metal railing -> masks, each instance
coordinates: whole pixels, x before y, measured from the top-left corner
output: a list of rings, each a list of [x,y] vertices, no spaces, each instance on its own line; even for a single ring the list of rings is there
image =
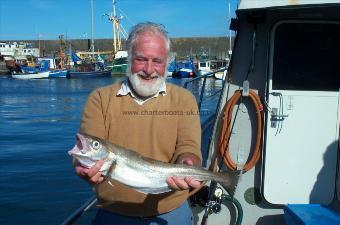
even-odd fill
[[[207,78],[214,76],[216,73],[223,72],[228,69],[226,68],[228,67],[223,67],[219,69],[212,72],[207,73],[203,75],[198,76],[189,80],[184,83],[183,87],[187,89],[189,83],[195,82],[199,80],[203,79],[203,83],[201,89],[199,90],[201,90],[199,94],[198,104],[198,108],[199,110],[201,109],[201,105],[203,100],[205,88],[206,86],[206,82]],[[217,91],[219,92],[223,91],[221,90]]]
[[[76,210],[67,218],[59,225],[71,225],[73,224],[87,211],[97,202],[97,200],[96,196],[92,195],[94,196],[91,197]]]

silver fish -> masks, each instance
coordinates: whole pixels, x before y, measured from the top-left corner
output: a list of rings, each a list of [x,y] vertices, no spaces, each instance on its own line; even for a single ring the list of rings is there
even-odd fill
[[[67,153],[77,159],[82,166],[89,168],[93,166],[99,159],[104,159],[104,163],[100,170],[104,176],[124,184],[138,191],[143,193],[158,194],[171,191],[171,190],[166,182],[166,178],[174,175],[180,178],[191,177],[196,180],[203,181],[214,180],[219,183],[233,196],[238,180],[238,173],[230,171],[219,173],[215,173],[200,167],[189,166],[182,164],[171,164],[144,157],[137,153],[131,150],[123,148],[107,142],[99,138],[82,133],[76,134],[77,140],[77,144]]]

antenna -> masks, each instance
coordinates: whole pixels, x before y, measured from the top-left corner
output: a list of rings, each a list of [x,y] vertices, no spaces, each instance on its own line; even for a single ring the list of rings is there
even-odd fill
[[[93,57],[94,51],[94,22],[93,7],[93,0],[91,0],[91,49],[90,49]]]
[[[112,0],[112,12],[109,16],[109,14],[104,14],[104,16],[108,16],[108,19],[112,22],[113,40],[113,50],[114,54],[118,51],[122,49],[122,37],[126,39],[127,39],[127,33],[121,24],[121,19],[122,21],[123,16],[119,16],[119,18],[116,14],[116,7],[115,9],[116,1],[114,0]]]

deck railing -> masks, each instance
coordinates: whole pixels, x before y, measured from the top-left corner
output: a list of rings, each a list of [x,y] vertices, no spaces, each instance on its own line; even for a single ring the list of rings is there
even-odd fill
[[[62,225],[71,225],[73,224],[85,213],[97,202],[97,199],[95,195],[94,195],[91,197],[76,210],[67,218],[60,224]]]
[[[205,91],[206,87],[206,82],[207,78],[213,77],[216,73],[223,72],[228,69],[225,67],[223,67],[219,69],[212,72],[207,73],[203,75],[198,76],[189,80],[185,82],[183,86],[187,89],[188,88],[188,84],[195,82],[199,80],[203,79],[203,83],[201,89],[200,88],[199,99],[197,100],[198,104],[198,107],[200,111],[201,107]],[[222,91],[222,89],[216,92],[214,93],[216,94]]]
[[[212,93],[210,89],[206,89],[207,79],[214,79],[216,73],[225,72],[227,69],[227,67],[223,67],[219,69],[194,78],[189,80],[184,83],[184,88],[188,89],[188,84],[195,82],[200,82],[203,80],[202,84],[198,93],[198,97],[197,101],[200,114],[202,115],[201,120],[202,141],[201,142],[202,166],[206,167],[208,162],[209,151],[209,147],[212,140],[213,129],[216,120],[216,116],[219,110],[219,106],[221,101],[223,88],[225,83],[225,78],[222,82],[221,87],[213,92]],[[207,108],[202,109],[202,102],[209,100],[208,104],[210,109],[205,109]],[[210,112],[206,118],[203,113],[200,113],[205,110],[214,110]]]

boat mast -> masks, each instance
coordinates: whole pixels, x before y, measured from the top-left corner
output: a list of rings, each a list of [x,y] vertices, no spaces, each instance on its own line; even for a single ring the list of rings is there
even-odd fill
[[[112,19],[113,33],[113,49],[115,54],[117,51],[117,43],[116,30],[116,26],[114,21],[113,20],[114,19],[116,18],[115,4],[115,0],[112,0],[112,4],[113,10]]]
[[[90,49],[92,54],[92,58],[94,55],[94,22],[93,7],[93,0],[91,0],[91,47]]]
[[[228,12],[229,28],[229,52],[228,50],[229,60],[230,60],[232,54],[231,45],[231,32],[230,28],[231,18],[231,0],[229,0],[228,3]]]
[[[107,18],[112,22],[113,40],[113,53],[115,54],[120,50],[122,50],[122,37],[126,39],[127,37],[127,33],[123,27],[122,26],[120,22],[123,17],[122,16],[118,17],[116,14],[116,7],[115,9],[116,1],[114,0],[112,0],[112,12],[109,16],[109,14],[103,14],[109,17]]]

